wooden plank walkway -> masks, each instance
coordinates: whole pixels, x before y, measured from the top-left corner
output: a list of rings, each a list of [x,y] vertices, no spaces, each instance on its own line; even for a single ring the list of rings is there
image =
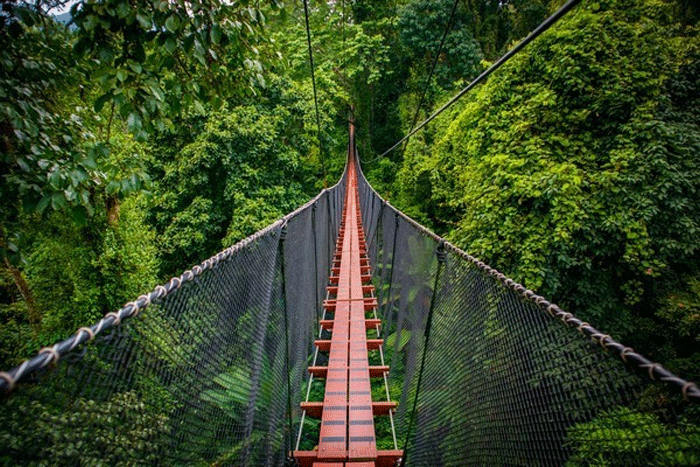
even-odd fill
[[[351,149],[348,158],[348,173],[346,195],[342,221],[328,287],[329,299],[324,302],[325,311],[333,313],[333,319],[321,320],[320,326],[331,331],[331,340],[316,340],[319,351],[329,351],[328,366],[311,366],[308,371],[315,377],[325,378],[325,392],[323,402],[306,402],[301,405],[308,416],[322,417],[317,451],[294,451],[294,457],[302,467],[394,467],[403,451],[391,450],[377,450],[374,422],[374,415],[386,415],[397,406],[389,401],[377,402],[372,401],[370,378],[384,376],[390,369],[385,366],[369,366],[368,349],[378,349],[383,343],[383,339],[367,339],[367,329],[375,329],[380,325],[379,320],[367,318],[365,313],[376,310],[377,305],[371,280],[370,267],[366,253],[365,235],[362,227],[354,149],[354,132],[351,126]]]

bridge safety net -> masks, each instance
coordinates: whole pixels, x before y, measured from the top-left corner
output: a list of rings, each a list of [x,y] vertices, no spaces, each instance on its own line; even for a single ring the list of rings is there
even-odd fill
[[[7,373],[0,382],[6,390],[8,379],[19,380],[11,394],[0,401],[0,465],[56,465],[111,466],[153,465],[174,466],[272,466],[284,463],[292,435],[289,421],[298,423],[302,384],[325,292],[343,204],[345,176],[341,181],[290,215],[143,296],[93,326],[82,329],[65,342],[44,350],[27,364]],[[92,342],[74,346],[93,337]]]
[[[323,394],[322,388],[307,388],[312,360],[340,221],[346,180],[342,180],[293,213],[95,323],[0,376],[0,465],[162,466],[289,466],[302,419],[300,404],[306,394]],[[415,223],[378,196],[360,173],[358,179],[361,214],[382,328],[383,349],[392,400],[400,402],[392,420],[404,466],[700,465],[700,389],[509,279]],[[385,417],[375,419],[377,449],[394,449],[392,428]],[[301,449],[314,450],[319,426],[306,417],[301,432]],[[386,389],[380,383],[371,387],[373,397]]]
[[[424,228],[382,199],[362,176],[359,188],[369,256],[388,343],[385,352],[392,369],[389,379],[400,403],[395,419],[407,466],[573,466],[700,465],[700,392],[696,386],[680,378],[527,289]],[[659,405],[671,390],[674,403]]]

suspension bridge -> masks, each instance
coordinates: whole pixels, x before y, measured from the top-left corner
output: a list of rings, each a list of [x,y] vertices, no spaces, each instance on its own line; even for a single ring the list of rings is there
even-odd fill
[[[421,466],[700,465],[700,428],[687,421],[687,415],[697,416],[700,389],[465,252],[416,223],[379,196],[364,178],[351,124],[345,170],[340,180],[292,213],[111,313],[0,375],[0,465],[100,465],[367,467]],[[579,0],[570,1],[424,122],[416,126],[417,114],[407,135],[386,152],[399,146],[570,10]],[[305,2],[307,36],[313,78],[308,8]],[[655,407],[655,399],[668,397],[674,401]]]
[[[686,460],[697,451],[698,430],[691,425],[674,425],[681,413],[658,417],[634,414],[643,393],[660,384],[674,389],[681,409],[691,410],[700,398],[698,388],[474,258],[412,221],[377,195],[361,173],[351,129],[346,169],[340,181],[291,214],[142,296],[0,376],[2,392],[1,461],[8,465],[291,465],[325,467],[353,466],[562,465],[590,452],[604,456],[617,445],[642,446],[643,460],[665,450]]]

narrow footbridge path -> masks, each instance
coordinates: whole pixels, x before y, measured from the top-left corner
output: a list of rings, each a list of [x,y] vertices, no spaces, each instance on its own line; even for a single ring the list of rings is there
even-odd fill
[[[377,366],[369,366],[368,349],[381,349],[384,343],[383,339],[367,339],[367,331],[374,328],[379,336],[381,322],[377,317],[377,302],[371,280],[369,259],[366,253],[366,243],[357,185],[357,170],[351,143],[348,158],[348,174],[344,208],[327,290],[328,299],[324,301],[324,309],[332,318],[325,316],[319,323],[321,330],[331,330],[331,340],[316,340],[315,344],[319,350],[328,352],[328,365],[308,367],[312,377],[325,379],[325,392],[323,402],[303,402],[300,407],[310,416],[321,417],[320,437],[317,451],[295,451],[294,457],[302,466],[327,467],[360,467],[393,466],[402,455],[400,450],[378,451],[374,426],[374,415],[391,415],[397,404],[390,401],[387,387],[387,401],[372,401],[370,378],[383,378],[386,384],[389,367],[384,365]]]

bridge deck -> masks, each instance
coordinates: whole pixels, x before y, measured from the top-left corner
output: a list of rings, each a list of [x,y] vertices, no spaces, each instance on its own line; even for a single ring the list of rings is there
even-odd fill
[[[369,366],[368,349],[378,349],[384,342],[380,339],[367,339],[367,329],[378,328],[380,321],[366,317],[367,311],[374,311],[377,305],[370,282],[371,278],[360,211],[355,160],[351,153],[349,161],[346,197],[342,221],[328,287],[329,299],[324,302],[325,311],[333,313],[333,318],[320,321],[321,328],[332,330],[331,339],[315,341],[320,350],[329,352],[328,367],[309,367],[310,374],[326,379],[323,403],[313,402],[303,403],[302,407],[309,416],[321,416],[321,426],[317,451],[295,451],[294,456],[302,467],[367,467],[394,466],[402,451],[377,451],[374,422],[374,414],[386,414],[395,408],[395,402],[372,402],[370,378],[383,376],[390,368],[383,366]]]

